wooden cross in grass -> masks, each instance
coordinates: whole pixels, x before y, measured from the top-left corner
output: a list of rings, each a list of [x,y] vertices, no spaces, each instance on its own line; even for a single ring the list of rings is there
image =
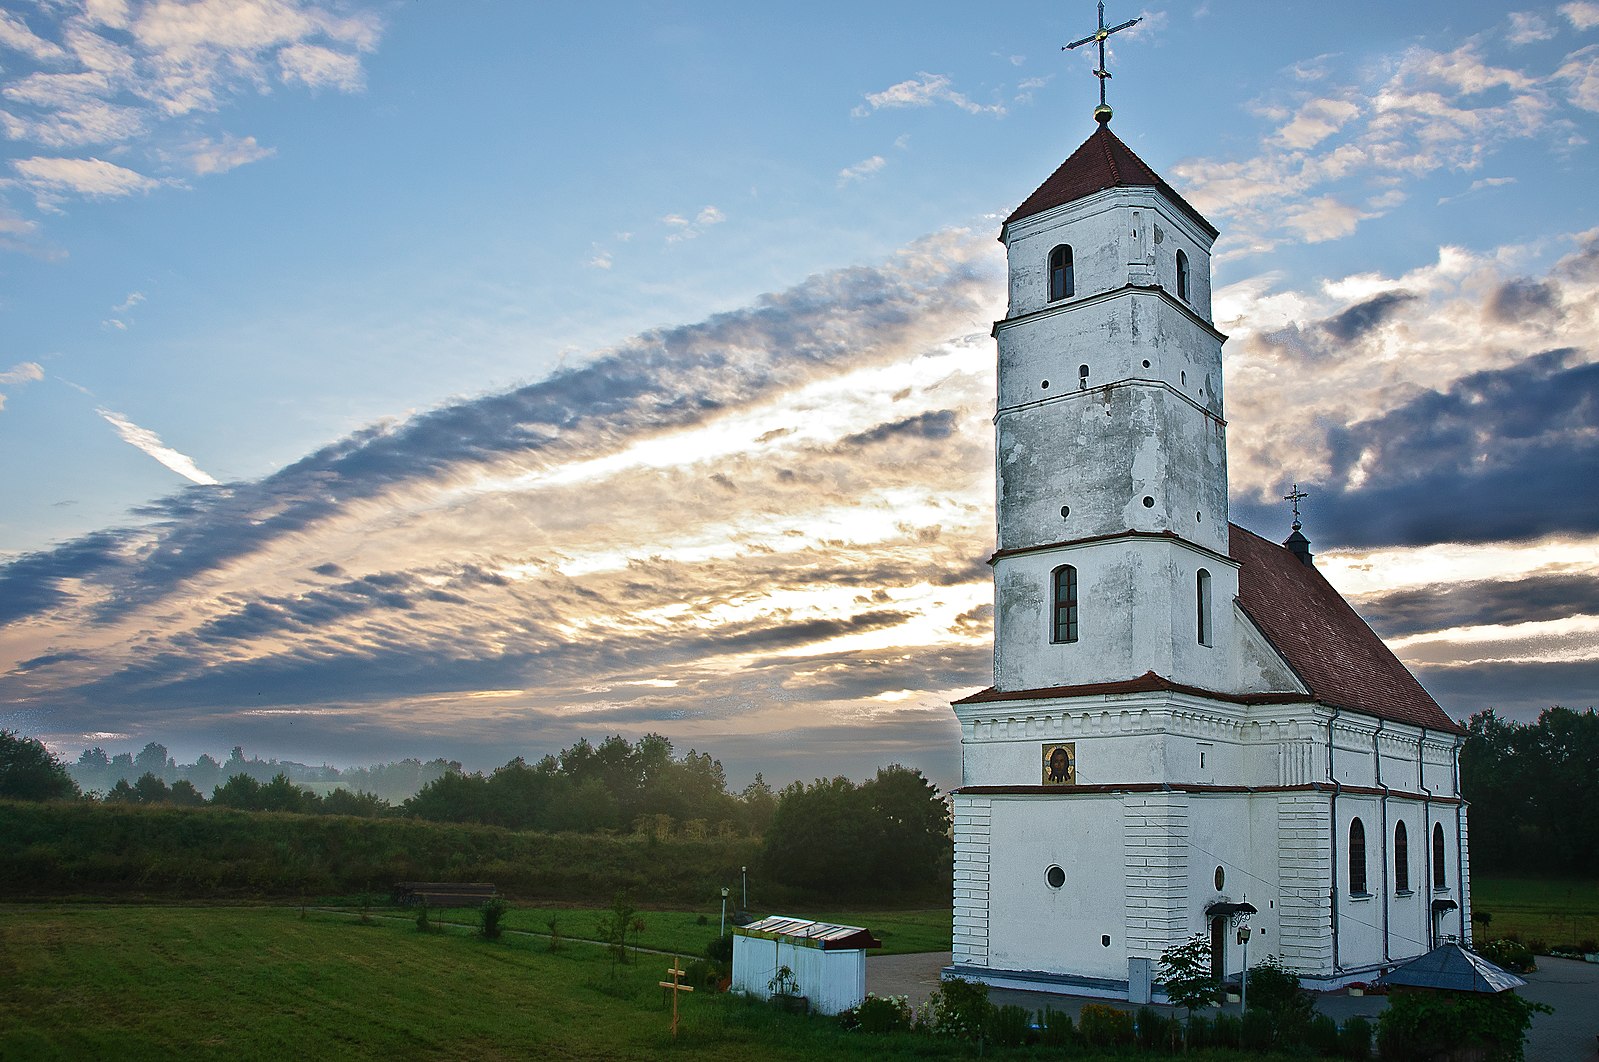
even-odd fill
[[[676,1038],[679,1020],[678,1009],[678,999],[681,992],[693,992],[693,986],[682,984],[680,980],[685,971],[680,968],[678,960],[674,958],[674,965],[666,972],[673,980],[657,982],[662,987],[671,990],[673,1008],[671,1029],[674,1040]]]

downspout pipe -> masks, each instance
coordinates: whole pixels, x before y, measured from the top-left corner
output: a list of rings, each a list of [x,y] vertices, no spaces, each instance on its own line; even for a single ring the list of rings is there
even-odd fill
[[[1452,751],[1452,779],[1455,798],[1457,845],[1456,859],[1457,875],[1458,914],[1460,929],[1459,941],[1463,947],[1468,944],[1467,927],[1467,912],[1466,871],[1464,855],[1464,799],[1460,789],[1459,755],[1464,741],[1457,736]]]
[[[1431,862],[1431,831],[1432,827],[1430,807],[1432,792],[1425,782],[1424,748],[1428,730],[1423,725],[1418,743],[1417,762],[1418,767],[1417,784],[1423,795],[1423,820],[1420,840],[1424,858],[1424,877],[1426,902],[1424,908],[1428,923],[1428,948],[1436,947],[1434,918],[1431,906],[1433,895],[1433,872]]]
[[[1380,799],[1381,839],[1379,850],[1382,859],[1381,888],[1381,904],[1383,935],[1383,958],[1386,965],[1390,960],[1390,913],[1389,872],[1391,836],[1389,832],[1388,803],[1389,788],[1383,783],[1380,742],[1386,721],[1379,718],[1377,728],[1373,733],[1373,749],[1376,786],[1383,791]]]
[[[1338,828],[1337,807],[1342,785],[1335,776],[1334,761],[1335,723],[1340,714],[1340,709],[1334,705],[1328,721],[1327,766],[1328,779],[1333,788],[1329,806],[1330,826],[1329,834],[1331,862],[1330,899],[1330,928],[1332,951],[1333,973],[1338,973],[1341,969],[1339,945],[1339,903]]]

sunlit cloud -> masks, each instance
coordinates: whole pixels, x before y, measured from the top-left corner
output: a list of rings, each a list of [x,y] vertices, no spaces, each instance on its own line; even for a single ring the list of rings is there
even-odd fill
[[[145,453],[167,468],[197,484],[214,485],[218,483],[216,479],[200,469],[192,458],[165,445],[155,432],[137,425],[121,414],[104,408],[99,408],[95,411],[111,425],[123,441]]]

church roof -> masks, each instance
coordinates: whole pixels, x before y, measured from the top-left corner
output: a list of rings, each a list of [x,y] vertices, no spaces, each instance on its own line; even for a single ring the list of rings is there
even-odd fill
[[[1101,124],[1089,138],[1005,220],[1007,225],[1112,187],[1154,187],[1214,239],[1219,231],[1169,186],[1161,177],[1110,131],[1107,124]]]
[[[1456,733],[1463,732],[1319,571],[1302,563],[1292,552],[1234,524],[1230,526],[1229,553],[1239,564],[1239,601],[1244,611],[1321,703],[1393,721]]]

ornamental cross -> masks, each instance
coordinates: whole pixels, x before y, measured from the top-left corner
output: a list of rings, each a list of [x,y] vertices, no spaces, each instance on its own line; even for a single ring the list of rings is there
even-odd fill
[[[1299,501],[1308,497],[1308,493],[1301,491],[1295,482],[1290,493],[1283,496],[1284,500],[1290,500],[1292,504],[1293,519],[1292,530],[1301,530],[1301,524],[1299,506]]]
[[[1100,89],[1100,107],[1108,113],[1109,108],[1106,99],[1106,81],[1113,76],[1106,68],[1106,60],[1105,49],[1106,41],[1111,34],[1127,29],[1142,21],[1142,17],[1132,19],[1113,27],[1106,27],[1104,16],[1104,4],[1101,0],[1098,4],[1098,28],[1095,34],[1089,36],[1064,46],[1061,50],[1071,50],[1086,44],[1097,43],[1098,49],[1098,67],[1092,72],[1099,79]]]

